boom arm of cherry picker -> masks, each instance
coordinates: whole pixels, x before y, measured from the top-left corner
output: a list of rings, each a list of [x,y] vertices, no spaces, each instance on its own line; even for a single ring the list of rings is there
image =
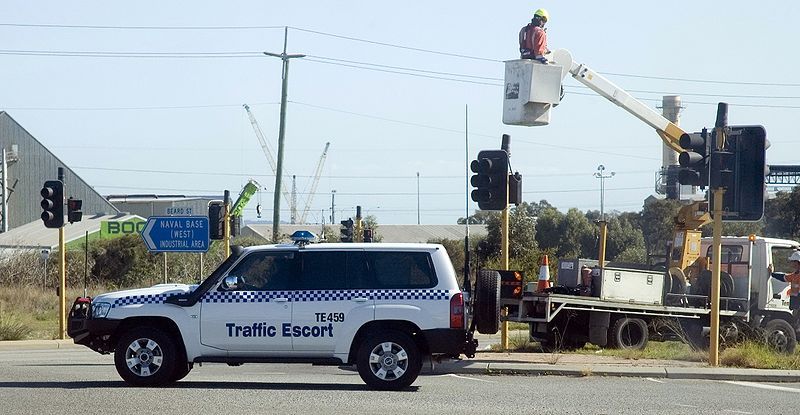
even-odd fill
[[[572,57],[567,50],[556,50],[552,56],[555,63],[563,66],[566,71],[575,79],[593,91],[619,106],[642,121],[655,129],[665,144],[675,151],[679,152],[683,151],[680,145],[680,137],[686,132],[645,104],[633,97],[626,91],[585,65],[573,62]],[[681,208],[675,218],[673,241],[673,247],[668,263],[670,268],[675,267],[682,270],[694,262],[700,255],[699,249],[700,227],[711,222],[707,203],[703,201],[693,203]]]
[[[562,48],[553,52],[552,59],[554,63],[563,67],[564,72],[568,72],[572,77],[593,91],[619,106],[656,130],[666,145],[678,152],[682,151],[679,142],[680,138],[685,132],[679,127],[648,106],[635,98],[626,91],[584,64],[574,62],[569,51]]]

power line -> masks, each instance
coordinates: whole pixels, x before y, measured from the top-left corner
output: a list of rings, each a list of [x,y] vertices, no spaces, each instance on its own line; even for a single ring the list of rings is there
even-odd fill
[[[343,110],[334,108],[294,101],[288,101],[292,103],[333,112],[341,113],[390,122],[447,132],[460,134],[464,134],[463,130],[445,128],[423,124],[404,121],[383,117]],[[533,141],[522,138],[516,138],[515,141],[545,147],[560,149],[565,149],[573,151],[588,152],[595,154],[604,154],[617,157],[642,159],[661,160],[657,158],[652,158],[635,155],[620,154],[619,152],[606,151],[579,147],[574,147]],[[471,135],[481,137],[496,139],[496,135],[476,133],[472,132]]]
[[[341,35],[289,26],[291,29],[303,32],[316,34],[331,37],[358,42],[395,48],[420,52],[439,55],[466,59],[493,62],[502,62],[502,60],[479,57],[462,54],[447,52],[433,50],[408,46],[376,41],[365,39]]]
[[[99,25],[77,25],[55,24],[32,24],[10,23],[0,23],[1,27],[20,27],[43,28],[51,28],[88,29],[101,29],[124,30],[244,30],[267,29],[284,29],[285,26],[121,26]]]
[[[180,59],[184,58],[193,59],[238,58],[263,58],[263,53],[258,51],[240,52],[235,51],[225,52],[144,52],[132,51],[124,52],[102,51],[68,51],[46,50],[17,50],[1,49],[0,55],[33,56],[56,57],[79,57],[102,58],[135,58]]]
[[[309,57],[336,62],[361,65],[375,66],[375,67],[418,72],[439,75],[444,75],[468,78],[499,81],[503,82],[502,78],[489,77],[463,74],[425,70],[416,68],[401,67],[397,66],[384,65],[366,62],[348,60],[326,57],[311,55],[306,55]]]
[[[499,63],[503,60],[415,47],[371,40],[292,26],[126,26],[92,25],[42,24],[7,23],[0,23],[0,27],[60,28],[79,29],[143,30],[247,30],[270,29],[282,29],[286,27],[297,31],[363,43],[438,55],[466,59]],[[704,79],[635,74],[616,72],[600,72],[603,74],[612,76],[684,82],[731,85],[772,86],[781,87],[800,87],[800,83],[753,82],[749,81],[731,81]]]
[[[241,108],[241,104],[204,104],[200,105],[186,105],[164,106],[150,106],[128,107],[4,107],[3,110],[26,110],[49,111],[116,111],[139,110],[162,110],[185,109],[221,108]],[[260,105],[278,105],[280,102],[258,102],[251,104],[251,106]]]
[[[411,76],[432,79],[443,80],[491,86],[502,86],[502,84],[493,83],[476,81],[465,79],[460,79],[447,77],[428,75],[420,73],[407,72],[384,69],[377,67],[362,66],[337,62],[327,61],[311,58],[305,58],[304,61],[346,67],[354,68],[373,71]]]
[[[274,177],[274,174],[250,174],[244,173],[242,174],[234,173],[198,171],[176,170],[163,170],[141,169],[102,167],[76,166],[71,166],[74,169],[121,172],[144,173],[184,175],[205,175],[220,176],[243,177]],[[380,176],[372,175],[368,176],[358,175],[327,175],[322,177],[329,179],[358,179],[371,180],[396,179],[417,180],[416,175],[390,175]],[[526,174],[526,177],[570,177],[591,176],[590,172],[583,172],[581,173],[552,173]],[[465,177],[461,175],[421,175],[419,179],[426,180],[457,179],[461,180]],[[617,174],[637,174],[652,173],[651,171],[645,170],[634,170],[632,171],[617,171]],[[299,178],[312,178],[315,176],[307,175],[293,175]],[[316,193],[319,194],[328,194],[326,193]]]

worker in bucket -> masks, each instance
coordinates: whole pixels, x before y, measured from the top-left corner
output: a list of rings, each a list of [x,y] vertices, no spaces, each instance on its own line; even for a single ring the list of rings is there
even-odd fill
[[[550,52],[547,46],[547,38],[545,25],[549,19],[549,13],[544,9],[538,9],[535,12],[531,22],[522,28],[519,33],[519,42],[521,59],[530,59],[538,61],[544,64],[548,64],[548,59],[544,56]]]
[[[789,289],[790,302],[789,307],[792,310],[796,317],[800,311],[800,251],[793,251],[788,259],[794,269],[794,272],[787,274],[779,272],[774,272],[774,267],[771,263],[768,268],[772,277],[790,284]]]

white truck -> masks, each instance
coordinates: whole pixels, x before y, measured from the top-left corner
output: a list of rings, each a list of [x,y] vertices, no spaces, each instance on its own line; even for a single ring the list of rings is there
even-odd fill
[[[591,260],[566,260],[559,263],[558,286],[548,292],[524,291],[520,299],[505,298],[500,301],[511,310],[507,320],[529,323],[531,339],[542,342],[544,349],[578,348],[588,342],[603,347],[643,349],[650,337],[669,331],[699,346],[708,341],[703,336],[703,328],[709,325],[709,306],[710,272],[701,265],[708,262],[711,251],[711,237],[701,240],[701,255],[694,269],[687,273],[687,281],[682,281],[681,276],[661,270],[640,270],[618,267],[609,262],[588,281],[580,272],[581,264],[592,265]],[[750,333],[758,333],[777,349],[791,354],[796,348],[798,322],[789,308],[788,284],[771,276],[768,267],[772,263],[776,270],[789,270],[788,257],[794,251],[800,249],[800,243],[788,240],[758,237],[722,237],[721,312],[721,336],[724,341],[735,341]]]
[[[532,337],[548,348],[579,346],[587,342],[625,348],[642,348],[652,333],[661,329],[660,323],[677,325],[674,330],[693,343],[703,343],[703,327],[708,325],[709,310],[710,272],[698,272],[703,262],[708,263],[710,240],[700,239],[699,227],[711,221],[705,202],[696,202],[681,209],[678,215],[667,270],[634,269],[605,263],[601,249],[598,274],[584,281],[580,274],[581,265],[588,261],[561,261],[559,269],[559,287],[548,293],[524,292],[523,298],[504,298],[501,302],[511,309],[510,320],[530,323]],[[797,242],[767,238],[723,238],[722,259],[724,273],[721,279],[721,304],[722,336],[727,339],[737,338],[745,328],[765,328],[770,343],[782,350],[793,351],[796,345],[797,322],[788,308],[787,284],[769,277],[766,265],[775,264],[777,269],[787,269],[785,262],[791,250],[799,248]],[[559,104],[563,95],[562,80],[568,75],[654,128],[665,144],[674,151],[682,151],[680,143],[686,132],[584,64],[575,63],[569,51],[561,49],[553,52],[549,60],[555,64],[545,65],[529,60],[506,61],[503,122],[512,125],[537,126],[550,124],[550,109]],[[601,224],[601,239],[605,239],[605,228]]]

